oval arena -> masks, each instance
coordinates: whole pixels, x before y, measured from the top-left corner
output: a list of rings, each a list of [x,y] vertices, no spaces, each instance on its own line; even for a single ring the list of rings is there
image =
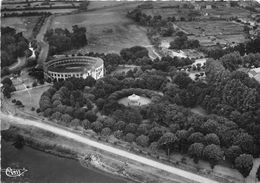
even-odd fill
[[[46,63],[45,66],[46,73],[48,73],[48,77],[52,78],[53,79],[63,79],[65,80],[71,77],[82,78],[86,78],[87,76],[91,76],[96,80],[103,77],[104,75],[104,70],[103,61],[101,58],[85,56],[73,56],[69,57],[64,57],[51,60]]]

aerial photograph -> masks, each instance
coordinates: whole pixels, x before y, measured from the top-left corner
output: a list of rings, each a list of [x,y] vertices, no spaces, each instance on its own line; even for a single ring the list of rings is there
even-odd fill
[[[94,1],[82,0],[1,0],[1,95],[0,110],[1,127],[0,141],[1,183],[260,183],[260,0],[155,0],[151,1],[137,0]]]

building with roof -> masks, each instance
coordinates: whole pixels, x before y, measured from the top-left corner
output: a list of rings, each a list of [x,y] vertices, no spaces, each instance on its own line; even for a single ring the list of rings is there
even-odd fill
[[[260,83],[260,67],[252,69],[248,72],[249,77],[254,78]]]

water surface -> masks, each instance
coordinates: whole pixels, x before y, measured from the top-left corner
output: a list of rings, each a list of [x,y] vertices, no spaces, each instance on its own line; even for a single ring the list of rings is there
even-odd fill
[[[112,175],[109,175],[100,171],[89,169],[82,167],[78,161],[73,160],[59,157],[24,146],[22,149],[17,149],[9,142],[7,142],[2,139],[1,146],[1,165],[2,169],[9,167],[14,168],[25,168],[29,171],[25,172],[24,176],[14,178],[6,177],[5,172],[1,172],[1,182],[13,182],[52,183],[127,183],[128,181],[118,178]]]

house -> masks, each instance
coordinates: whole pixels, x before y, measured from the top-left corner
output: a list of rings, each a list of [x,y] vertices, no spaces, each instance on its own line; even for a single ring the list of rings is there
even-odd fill
[[[248,72],[249,77],[254,78],[260,83],[260,67],[252,69]]]

